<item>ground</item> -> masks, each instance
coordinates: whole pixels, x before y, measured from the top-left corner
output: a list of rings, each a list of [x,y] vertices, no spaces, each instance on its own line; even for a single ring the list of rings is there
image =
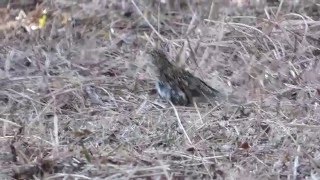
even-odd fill
[[[320,4],[313,0],[295,1],[230,1],[174,1],[170,2],[163,0],[139,1],[91,0],[75,2],[71,0],[45,1],[15,1],[14,6],[1,9],[0,84],[0,175],[1,179],[190,179],[320,179],[320,114],[319,110],[320,80],[319,58],[320,54]],[[158,97],[154,87],[155,79],[147,73],[145,66],[147,60],[146,51],[156,45],[163,47],[176,65],[186,69],[226,95],[228,99],[214,103],[202,103],[192,107],[173,106]],[[27,16],[22,20],[14,19],[22,8]],[[32,30],[31,23],[39,27]],[[47,15],[42,13],[47,8]]]

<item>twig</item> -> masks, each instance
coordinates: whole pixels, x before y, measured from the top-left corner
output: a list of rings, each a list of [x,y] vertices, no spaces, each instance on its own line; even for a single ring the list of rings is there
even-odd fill
[[[198,115],[199,115],[199,119],[197,120],[200,120],[202,126],[203,122],[203,119],[200,112],[198,107],[195,101],[193,101],[194,106]]]
[[[0,118],[0,121],[4,121],[2,122],[7,123],[18,127],[22,127],[22,126],[12,121],[2,118]]]
[[[144,15],[140,9],[139,8],[134,1],[135,0],[131,0],[131,2],[137,10],[138,12],[143,18],[149,26],[157,35],[161,40],[161,41],[166,42],[168,41],[162,37],[162,36],[153,26]]]
[[[294,160],[293,169],[293,179],[296,180],[297,178],[297,172],[298,174],[297,169],[299,166],[299,153],[302,151],[300,150],[301,148],[300,144],[297,149],[297,154]]]
[[[192,142],[189,137],[186,131],[181,122],[181,120],[177,111],[177,110],[171,101],[169,101],[169,102],[173,108],[174,111],[178,121],[178,123],[184,134],[191,146]]]

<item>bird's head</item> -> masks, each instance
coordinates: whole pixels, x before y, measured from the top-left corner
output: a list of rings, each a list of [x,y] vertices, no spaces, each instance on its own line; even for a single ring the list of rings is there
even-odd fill
[[[171,66],[171,63],[169,62],[167,57],[164,51],[160,49],[152,49],[147,52],[150,56],[149,63],[156,67],[156,68],[163,69],[161,68],[166,68]]]

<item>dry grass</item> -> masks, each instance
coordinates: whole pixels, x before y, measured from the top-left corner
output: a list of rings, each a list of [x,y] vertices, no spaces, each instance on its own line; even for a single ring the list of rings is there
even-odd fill
[[[62,0],[43,3],[51,12],[46,28],[29,34],[18,28],[13,31],[5,30],[1,31],[0,68],[0,109],[0,147],[1,179],[12,177],[20,179],[90,179],[94,178],[113,179],[202,179],[320,179],[320,113],[319,109],[320,79],[319,55],[320,49],[320,5],[306,0],[297,4],[254,2],[253,6],[248,6],[241,1],[231,5],[223,1],[213,4],[201,0],[185,3],[161,4],[157,1],[98,1],[78,3]],[[154,79],[145,75],[143,66],[146,49],[157,43],[165,44],[172,58],[179,54],[178,63],[203,79],[209,84],[230,96],[230,101],[219,102],[217,106],[201,104],[196,107],[174,107],[167,102],[161,101],[154,92]],[[72,14],[73,20],[63,24],[63,18]]]

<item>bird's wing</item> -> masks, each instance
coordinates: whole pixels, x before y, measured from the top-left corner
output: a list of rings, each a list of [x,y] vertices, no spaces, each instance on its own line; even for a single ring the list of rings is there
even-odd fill
[[[193,96],[201,96],[203,95],[215,97],[219,95],[220,92],[217,90],[211,87],[206,83],[197,77],[193,76],[191,73],[186,71],[184,74],[186,80],[188,81],[188,85],[191,91]]]

